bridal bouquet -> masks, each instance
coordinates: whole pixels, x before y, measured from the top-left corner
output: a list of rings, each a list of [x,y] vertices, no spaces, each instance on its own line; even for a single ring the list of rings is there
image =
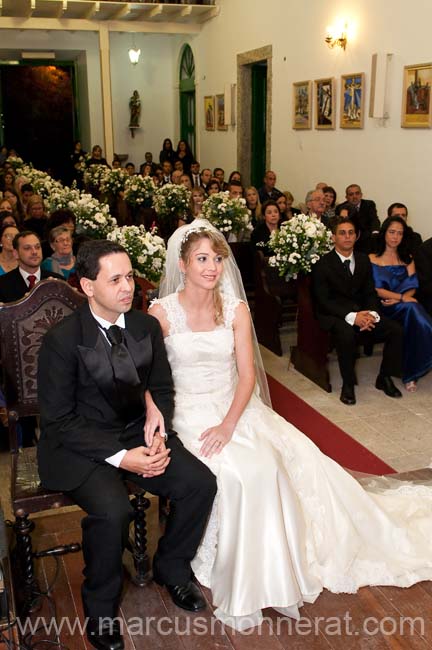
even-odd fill
[[[133,269],[138,276],[154,282],[159,281],[164,267],[166,256],[166,249],[163,239],[151,232],[146,231],[143,225],[138,226],[128,226],[118,227],[113,230],[107,235],[107,239],[117,242],[124,247],[130,257]]]
[[[208,197],[204,202],[202,208],[202,216],[210,221],[217,229],[226,234],[233,233],[237,234],[245,230],[252,230],[252,226],[250,220],[250,212],[246,206],[246,201],[242,198],[230,198],[228,192],[219,192]]]
[[[90,186],[96,188],[101,188],[106,176],[110,170],[106,165],[98,164],[93,164],[86,168],[84,175],[84,181],[85,185]]]
[[[113,196],[117,195],[125,189],[125,184],[129,176],[128,172],[122,168],[115,169],[109,170],[107,167],[107,171],[102,181],[101,189],[104,194],[109,194]]]
[[[191,192],[184,186],[168,183],[157,189],[155,191],[153,199],[153,206],[158,214],[159,219],[169,221],[172,217],[181,218],[187,216]]]
[[[301,273],[305,274],[310,272],[313,266],[321,257],[332,249],[333,245],[331,233],[316,217],[299,214],[281,225],[280,230],[273,232],[267,245],[274,251],[274,255],[269,258],[269,265],[278,269],[279,275],[287,280],[295,278]]]
[[[152,199],[155,191],[156,187],[153,181],[149,176],[145,177],[138,175],[129,177],[125,180],[125,191],[124,198],[127,203],[132,206],[139,206]]]

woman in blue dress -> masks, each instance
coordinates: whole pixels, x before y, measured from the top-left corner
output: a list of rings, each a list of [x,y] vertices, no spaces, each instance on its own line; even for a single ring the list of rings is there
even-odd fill
[[[432,319],[415,298],[418,282],[413,259],[408,250],[408,241],[409,233],[407,224],[402,218],[395,216],[386,219],[382,225],[378,239],[376,254],[370,255],[377,293],[381,300],[383,314],[402,323],[404,331],[403,381],[408,392],[415,392],[417,388],[417,380],[432,368]]]

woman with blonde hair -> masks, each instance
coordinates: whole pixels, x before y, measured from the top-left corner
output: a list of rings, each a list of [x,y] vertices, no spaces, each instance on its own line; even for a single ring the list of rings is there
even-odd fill
[[[251,213],[251,221],[254,228],[258,222],[262,220],[262,207],[259,196],[258,191],[255,186],[249,186],[245,191],[245,195],[246,205]]]
[[[45,240],[45,231],[48,219],[45,209],[43,198],[40,195],[34,194],[29,199],[27,203],[26,216],[24,222],[24,226],[26,230],[30,230],[38,235],[41,240]]]

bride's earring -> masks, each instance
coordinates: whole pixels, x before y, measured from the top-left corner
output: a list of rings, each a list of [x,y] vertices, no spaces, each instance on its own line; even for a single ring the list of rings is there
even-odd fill
[[[186,284],[186,274],[183,272],[181,272],[181,277],[183,286],[187,285]]]

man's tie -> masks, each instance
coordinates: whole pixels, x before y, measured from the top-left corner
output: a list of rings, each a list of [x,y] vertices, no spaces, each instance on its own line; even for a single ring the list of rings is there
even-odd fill
[[[37,276],[35,275],[28,275],[28,288],[31,290],[35,285],[37,280]]]
[[[117,325],[113,325],[108,329],[104,330],[111,345],[111,359],[114,375],[119,391],[122,392],[122,383],[132,387],[141,383],[134,363],[124,341],[123,329]]]
[[[352,278],[352,271],[351,273],[350,263],[351,263],[350,259],[348,259],[343,262],[343,263],[350,278],[351,276]]]

